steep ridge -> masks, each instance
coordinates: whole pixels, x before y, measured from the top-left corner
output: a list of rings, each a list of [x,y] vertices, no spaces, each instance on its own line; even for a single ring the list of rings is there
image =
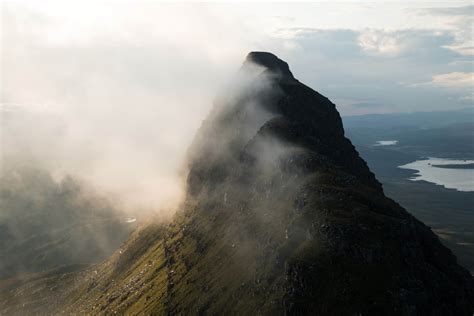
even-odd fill
[[[182,207],[170,225],[151,224],[135,233],[129,241],[107,261],[96,267],[74,287],[68,300],[58,311],[81,314],[228,314],[397,315],[471,315],[473,311],[474,287],[471,275],[456,263],[456,259],[429,229],[393,201],[385,197],[381,186],[344,134],[341,119],[334,105],[326,98],[295,79],[286,63],[270,53],[254,52],[249,54],[235,82],[217,98],[213,109],[202,125],[189,151],[189,173],[187,179],[187,195]]]

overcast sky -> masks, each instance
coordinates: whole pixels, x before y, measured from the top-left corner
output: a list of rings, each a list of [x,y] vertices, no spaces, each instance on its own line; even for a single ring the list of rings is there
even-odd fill
[[[355,3],[347,2],[334,4],[330,2],[306,3],[208,3],[166,4],[158,2],[110,1],[99,4],[90,2],[31,2],[17,1],[4,4],[2,9],[2,103],[29,104],[50,104],[63,102],[63,91],[69,91],[71,98],[83,97],[90,92],[84,81],[92,80],[107,87],[113,83],[118,89],[123,84],[136,86],[150,94],[158,94],[182,81],[181,88],[200,90],[206,94],[212,94],[220,82],[238,68],[248,51],[255,50],[271,51],[287,61],[297,78],[334,101],[343,115],[370,113],[441,110],[473,106],[473,58],[474,50],[473,27],[474,6],[471,1],[418,2],[412,1]],[[193,89],[187,85],[193,81]]]
[[[269,2],[257,4],[245,2],[223,3],[162,3],[154,1],[35,1],[3,1],[1,7],[0,131],[2,156],[27,154],[55,171],[80,175],[113,192],[125,192],[133,199],[161,205],[167,200],[174,200],[182,193],[181,174],[186,149],[211,106],[217,91],[231,88],[225,84],[238,70],[248,52],[255,50],[271,51],[288,62],[296,78],[331,99],[342,115],[458,109],[473,106],[473,6],[470,1],[420,2],[412,1],[360,3],[354,1],[334,4],[330,2],[273,4]]]

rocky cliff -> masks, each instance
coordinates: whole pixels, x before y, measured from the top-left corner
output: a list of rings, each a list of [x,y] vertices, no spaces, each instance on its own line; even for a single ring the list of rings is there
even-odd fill
[[[474,286],[471,275],[456,263],[456,258],[439,241],[430,229],[385,195],[380,184],[345,135],[340,116],[330,100],[296,80],[285,62],[270,53],[254,52],[248,55],[235,82],[219,95],[212,111],[202,125],[189,151],[189,169],[186,200],[171,224],[163,225],[152,224],[136,233],[114,256],[78,281],[65,304],[53,307],[55,311],[71,313],[165,314],[246,315],[264,314],[315,315],[473,315]]]

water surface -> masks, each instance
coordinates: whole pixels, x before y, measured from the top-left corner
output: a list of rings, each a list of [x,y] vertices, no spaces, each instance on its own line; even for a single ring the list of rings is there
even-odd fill
[[[474,191],[474,169],[468,169],[461,168],[458,166],[473,164],[474,160],[460,160],[430,157],[430,158],[418,160],[398,167],[404,169],[416,170],[415,176],[409,179],[412,181],[418,181],[422,180],[440,185],[450,189],[455,189],[459,191]]]
[[[386,146],[395,145],[399,142],[396,140],[378,140],[380,141],[376,141],[375,146]]]

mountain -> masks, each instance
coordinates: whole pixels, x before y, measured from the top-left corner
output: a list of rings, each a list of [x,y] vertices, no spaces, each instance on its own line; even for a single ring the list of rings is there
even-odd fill
[[[418,170],[409,170],[398,167],[428,157],[467,160],[474,158],[474,107],[459,110],[371,115],[351,116],[343,117],[345,132],[360,154],[383,185],[385,194],[399,203],[411,213],[430,227],[440,238],[443,243],[451,249],[458,259],[459,263],[474,275],[474,236],[472,232],[474,228],[474,192],[463,192],[434,183],[425,181],[410,181],[418,176]],[[456,179],[455,166],[449,165],[444,167],[448,173],[440,174],[439,180]],[[379,140],[392,140],[397,142],[389,146],[376,145]]]
[[[435,128],[446,125],[465,123],[472,123],[474,115],[474,108],[472,107],[454,110],[440,111],[428,111],[422,112],[400,113],[372,114],[349,116],[343,117],[345,129],[356,129],[367,128],[387,130],[397,130],[401,133],[400,128],[411,129],[426,129]]]
[[[0,287],[0,312],[12,314],[25,312],[24,301],[30,302],[27,311],[45,313],[57,312],[80,314],[204,314],[372,315],[471,315],[473,311],[474,285],[471,275],[459,265],[451,251],[442,245],[434,233],[395,202],[385,196],[381,185],[345,136],[341,119],[334,105],[325,97],[295,79],[287,64],[271,53],[252,52],[247,57],[235,81],[219,95],[210,114],[202,124],[189,150],[186,198],[172,222],[167,224],[151,223],[135,232],[110,259],[85,271],[66,271],[20,280],[14,279]],[[68,282],[61,290],[53,286],[61,277]]]

